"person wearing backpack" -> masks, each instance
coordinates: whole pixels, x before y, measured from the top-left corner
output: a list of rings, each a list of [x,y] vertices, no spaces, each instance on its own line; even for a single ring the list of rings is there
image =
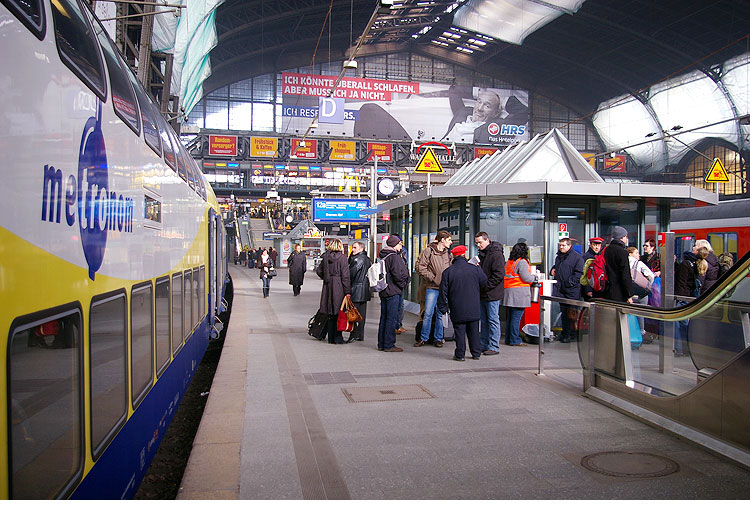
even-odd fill
[[[609,300],[632,303],[632,298],[634,291],[628,256],[626,248],[628,244],[628,233],[626,229],[620,226],[615,226],[612,230],[612,240],[603,253],[605,264],[606,276],[607,282],[603,297]]]
[[[601,297],[601,293],[595,291],[588,281],[586,277],[588,266],[592,264],[595,257],[601,253],[603,243],[603,239],[600,237],[593,237],[589,239],[589,248],[583,255],[584,267],[581,278],[581,297],[586,301],[590,301],[594,298]]]
[[[403,349],[395,346],[396,340],[396,330],[398,322],[398,313],[401,296],[409,278],[409,272],[404,260],[397,255],[403,245],[399,236],[392,234],[386,239],[386,245],[380,252],[378,256],[384,263],[386,287],[379,292],[381,307],[378,335],[377,349],[386,352],[402,352]]]
[[[675,274],[675,295],[696,298],[700,295],[708,265],[705,259],[708,251],[704,248],[699,249],[697,245],[693,245],[692,251],[684,251],[682,260],[677,267]],[[674,344],[674,355],[678,357],[687,355],[689,319],[675,322]],[[677,299],[674,306],[685,306],[689,301]]]
[[[351,298],[354,305],[360,313],[362,317],[361,321],[356,323],[353,330],[350,335],[348,342],[355,341],[363,341],[364,337],[364,329],[366,321],[367,302],[371,299],[370,285],[367,275],[368,269],[371,267],[372,263],[365,251],[365,245],[359,241],[355,241],[352,245],[351,254],[348,259],[351,285]]]

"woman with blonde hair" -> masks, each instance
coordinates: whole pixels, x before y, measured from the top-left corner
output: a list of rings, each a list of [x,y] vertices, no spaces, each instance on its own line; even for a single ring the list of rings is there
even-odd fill
[[[707,264],[707,269],[705,273],[705,279],[701,291],[707,290],[719,279],[720,271],[720,267],[718,259],[714,253],[712,245],[705,239],[700,239],[695,242],[694,246],[698,248],[698,249],[705,248],[707,252],[707,256],[705,257],[705,261]]]
[[[347,258],[343,253],[343,243],[338,239],[333,239],[329,242],[320,264],[316,270],[316,274],[324,281],[321,293],[319,312],[328,314],[328,324],[327,328],[328,342],[332,344],[345,344],[341,331],[337,331],[337,317],[345,296],[350,296],[351,290],[349,267]]]

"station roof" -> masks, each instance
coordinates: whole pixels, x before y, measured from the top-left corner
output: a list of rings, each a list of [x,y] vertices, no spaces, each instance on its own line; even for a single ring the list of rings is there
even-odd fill
[[[593,0],[562,2],[581,5],[578,10],[563,8],[563,14],[527,36],[519,45],[457,27],[455,18],[461,9],[479,5],[479,0],[395,0],[391,14],[378,15],[359,51],[358,57],[388,53],[411,52],[429,56],[495,77],[565,104],[583,116],[593,113],[600,102],[625,94],[640,95],[650,86],[673,76],[696,69],[713,74],[715,65],[748,51],[748,32],[750,13],[746,2],[734,0],[618,0]],[[363,33],[376,5],[375,0],[225,0],[216,11],[217,46],[210,53],[213,74],[204,83],[205,92],[248,77],[310,65],[319,39],[315,64],[345,59],[359,35]],[[550,4],[541,0],[525,0],[530,9]],[[331,23],[320,34],[330,7]]]

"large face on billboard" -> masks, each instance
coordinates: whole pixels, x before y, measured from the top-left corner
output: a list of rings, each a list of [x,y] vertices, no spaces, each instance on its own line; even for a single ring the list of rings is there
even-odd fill
[[[421,83],[345,77],[332,95],[344,103],[344,124],[320,123],[312,134],[398,141],[411,140],[424,141],[437,140],[447,142],[506,145],[528,139],[528,91]],[[327,97],[336,78],[328,76],[283,73],[283,127],[290,130],[307,130],[310,121],[317,115],[320,97]]]

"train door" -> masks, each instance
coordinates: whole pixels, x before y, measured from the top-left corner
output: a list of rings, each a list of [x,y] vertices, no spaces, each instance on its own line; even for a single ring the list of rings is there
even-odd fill
[[[208,238],[208,303],[209,327],[213,326],[214,321],[216,290],[216,275],[217,271],[216,260],[216,215],[214,210],[209,207]]]
[[[549,236],[547,242],[547,256],[544,272],[548,272],[554,264],[560,239],[568,237],[572,240],[573,249],[582,254],[588,249],[587,240],[594,235],[595,227],[594,219],[592,214],[593,204],[576,202],[575,204],[565,201],[552,200],[550,204],[549,227]]]

